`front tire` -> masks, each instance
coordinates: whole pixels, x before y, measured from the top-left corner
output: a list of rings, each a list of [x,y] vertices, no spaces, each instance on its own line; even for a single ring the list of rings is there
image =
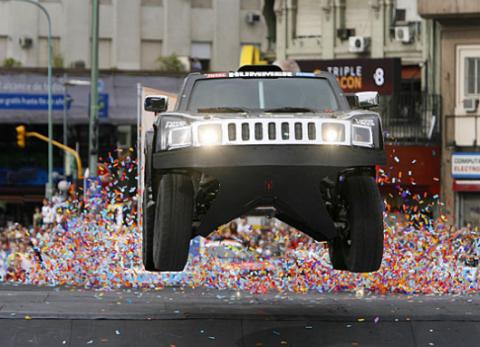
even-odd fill
[[[189,245],[192,234],[193,202],[193,196],[194,194],[192,181],[189,176],[178,174],[165,174],[160,180],[156,203],[154,231],[153,246],[154,267],[159,271],[182,271],[186,264],[188,257]]]
[[[343,236],[335,239],[329,244],[329,251],[332,264],[337,270],[347,270],[353,272],[370,272],[377,271],[380,267],[383,255],[384,228],[383,225],[383,202],[377,186],[373,177],[367,176],[347,176],[340,187],[340,198],[346,210],[346,229]]]
[[[143,195],[142,210],[143,208],[142,242],[142,259],[145,270],[150,271],[156,271],[153,257],[153,248],[154,228],[155,210],[155,206],[154,202],[148,200],[147,186],[145,187],[145,191]]]
[[[147,140],[145,150],[145,161],[144,184],[144,189],[142,198],[142,261],[146,271],[156,271],[154,264],[153,253],[153,239],[154,233],[155,211],[155,203],[152,196],[152,182],[150,162],[150,158],[152,154],[152,142]]]

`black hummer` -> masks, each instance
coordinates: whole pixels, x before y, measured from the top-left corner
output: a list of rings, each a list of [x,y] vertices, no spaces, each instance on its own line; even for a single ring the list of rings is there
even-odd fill
[[[375,166],[385,164],[381,122],[378,113],[359,109],[377,105],[377,94],[373,92],[356,93],[355,98],[358,109],[352,109],[334,76],[327,73],[300,73],[284,72],[274,66],[242,68],[237,72],[190,74],[185,80],[173,112],[166,112],[168,100],[165,96],[150,96],[145,99],[145,109],[157,113],[153,130],[146,133],[144,187],[143,197],[143,261],[146,269],[152,271],[181,271],[186,264],[190,239],[197,235],[206,236],[223,224],[258,207],[273,207],[277,218],[304,232],[316,240],[328,242],[332,265],[336,269],[358,272],[376,271],[381,263],[383,252],[383,202],[375,181]]]

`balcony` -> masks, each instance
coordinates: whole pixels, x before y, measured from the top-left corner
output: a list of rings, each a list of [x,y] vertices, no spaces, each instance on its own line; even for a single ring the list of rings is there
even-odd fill
[[[418,0],[418,12],[420,16],[427,18],[445,18],[452,17],[458,18],[459,16],[464,17],[471,17],[480,15],[480,2],[473,0]]]
[[[381,96],[379,111],[382,117],[385,139],[386,143],[417,144],[438,144],[440,140],[441,96],[436,94],[414,93],[406,92],[408,93],[398,93],[393,96]]]

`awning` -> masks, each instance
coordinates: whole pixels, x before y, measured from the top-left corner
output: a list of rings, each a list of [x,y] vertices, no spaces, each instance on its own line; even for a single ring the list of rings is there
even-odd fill
[[[405,65],[407,66],[402,66],[401,72],[401,76],[402,80],[419,79],[421,79],[421,68],[417,65]]]
[[[99,93],[108,94],[108,117],[99,119],[101,123],[120,124],[136,124],[137,118],[137,83],[145,85],[171,93],[176,93],[179,89],[183,80],[183,76],[134,75],[117,73],[100,74]],[[18,73],[0,73],[0,94],[5,95],[11,94],[22,95],[43,95],[47,94],[46,75],[35,72],[22,72]],[[90,90],[89,86],[69,86],[66,91],[73,101],[67,114],[69,124],[88,124],[89,106],[89,96]],[[3,107],[0,111],[0,123],[46,124],[48,119],[48,113],[46,109],[33,110],[19,109],[10,109]],[[62,82],[63,76],[54,76],[53,94],[63,99],[64,88]],[[63,110],[54,110],[53,115],[54,124],[61,124],[63,120]],[[89,80],[89,75],[68,75],[67,79]]]
[[[456,192],[480,192],[480,180],[454,180],[452,189]]]

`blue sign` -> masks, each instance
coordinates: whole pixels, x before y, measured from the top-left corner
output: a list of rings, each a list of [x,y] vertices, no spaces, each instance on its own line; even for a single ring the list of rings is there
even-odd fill
[[[48,94],[32,94],[10,93],[0,93],[0,109],[25,110],[48,110]],[[64,98],[63,94],[52,94],[52,110],[63,110],[64,106]],[[67,102],[67,108],[70,108],[71,102]]]
[[[98,116],[100,118],[108,118],[109,110],[109,95],[106,93],[99,93],[98,96],[98,101],[99,105]]]
[[[99,107],[98,112],[98,117],[101,118],[108,118],[109,110],[109,94],[107,93],[98,93],[98,103]],[[90,94],[89,96],[89,105],[90,103]]]
[[[13,168],[0,167],[0,186],[43,186],[48,180],[48,174],[47,170],[43,168],[33,167],[27,167]],[[63,168],[54,168],[54,172],[58,172],[59,174],[63,174]]]

